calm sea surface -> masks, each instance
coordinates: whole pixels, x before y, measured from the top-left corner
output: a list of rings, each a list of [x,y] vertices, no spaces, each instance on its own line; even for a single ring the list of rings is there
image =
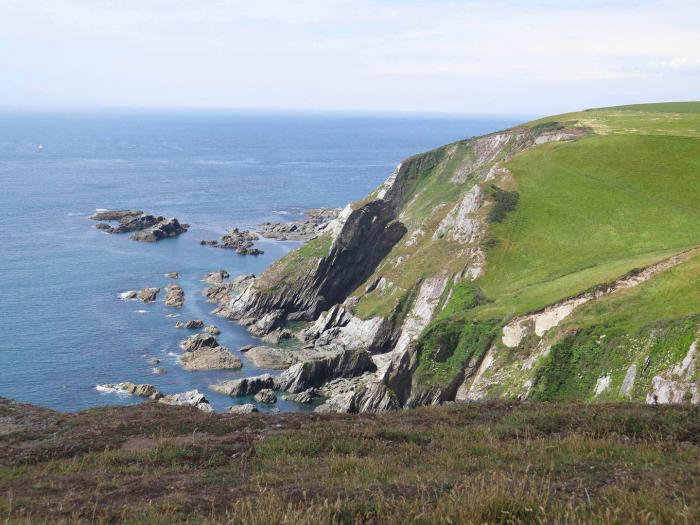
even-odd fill
[[[522,119],[452,118],[384,116],[180,113],[150,113],[40,114],[0,113],[0,395],[67,411],[100,405],[136,403],[140,399],[96,392],[96,384],[125,381],[153,383],[166,394],[199,388],[219,410],[239,401],[210,392],[206,386],[219,380],[263,373],[242,357],[245,366],[239,371],[186,372],[177,364],[178,346],[186,331],[174,329],[175,321],[199,318],[222,328],[221,343],[233,350],[254,341],[243,328],[209,313],[212,308],[201,296],[203,273],[223,267],[233,275],[258,273],[296,244],[261,241],[264,256],[252,257],[200,246],[200,239],[216,238],[231,227],[254,227],[262,221],[292,219],[303,207],[343,206],[371,191],[407,156],[452,141],[508,127]],[[97,208],[136,208],[181,219],[192,227],[177,239],[151,244],[129,241],[126,236],[99,233],[87,217]],[[162,300],[150,305],[119,299],[119,292],[149,286],[164,287],[169,281],[162,274],[177,270],[187,298],[183,310],[164,307]],[[144,355],[158,357],[167,374],[155,376]],[[280,410],[295,410],[294,404],[279,401]]]

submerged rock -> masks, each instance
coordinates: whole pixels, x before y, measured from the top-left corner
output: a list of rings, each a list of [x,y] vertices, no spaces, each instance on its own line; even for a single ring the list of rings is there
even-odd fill
[[[167,277],[173,279],[178,279],[179,277],[179,273],[177,272],[166,272],[168,273],[164,274],[166,278]]]
[[[95,229],[104,231],[111,230],[112,227],[109,224],[105,223],[99,223],[94,226]]]
[[[160,291],[160,288],[144,288],[139,292],[138,296],[141,301],[145,303],[150,303],[155,302],[157,296]]]
[[[204,395],[195,389],[190,391],[161,397],[158,401],[162,403],[177,406],[192,406],[204,412],[213,412],[213,409]]]
[[[258,392],[254,397],[256,401],[267,404],[272,404],[276,403],[277,399],[276,394],[270,389],[263,389]]]
[[[166,288],[165,304],[168,306],[181,308],[184,303],[184,290],[178,285],[173,284],[169,284]]]

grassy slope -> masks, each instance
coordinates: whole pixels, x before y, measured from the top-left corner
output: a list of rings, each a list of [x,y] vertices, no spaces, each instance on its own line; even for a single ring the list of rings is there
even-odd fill
[[[520,154],[508,163],[520,198],[517,207],[502,224],[491,224],[491,234],[498,242],[488,252],[486,273],[476,283],[481,300],[462,309],[448,303],[445,313],[425,333],[421,343],[421,368],[430,371],[424,378],[428,384],[446,384],[461,368],[433,360],[439,341],[462,341],[461,330],[474,320],[485,323],[533,311],[616,278],[633,269],[644,266],[700,243],[700,134],[700,103],[674,104],[595,110],[558,116],[531,123],[578,122],[594,129],[597,134],[574,142],[544,144]],[[639,288],[586,306],[547,338],[554,344],[568,333],[581,332],[574,338],[568,337],[537,369],[523,374],[522,363],[535,349],[536,340],[526,340],[518,351],[501,348],[497,357],[502,375],[495,380],[489,395],[508,397],[522,392],[520,385],[529,378],[539,381],[536,398],[591,399],[597,378],[610,372],[614,381],[609,396],[615,397],[629,364],[654,356],[637,383],[631,397],[643,400],[652,376],[684,356],[697,324],[689,326],[686,318],[697,311],[700,283],[695,277],[697,258]],[[460,344],[455,344],[455,353],[460,354]],[[609,337],[604,345],[599,336]]]
[[[529,405],[505,404],[455,405],[397,412],[378,416],[322,416],[296,413],[276,416],[207,415],[194,410],[148,403],[132,407],[96,409],[76,414],[59,414],[10,404],[0,398],[0,417],[20,427],[0,435],[0,515],[10,523],[42,522],[241,523],[691,523],[700,520],[700,414],[690,407],[651,407],[623,405]]]
[[[513,315],[536,309],[600,283],[612,280],[630,269],[645,265],[700,242],[700,140],[683,137],[616,135],[590,137],[572,143],[544,145],[519,156],[508,164],[516,180],[520,196],[519,206],[504,223],[493,226],[493,234],[501,243],[488,254],[487,273],[479,282],[485,294],[496,302],[484,308],[484,315]]]

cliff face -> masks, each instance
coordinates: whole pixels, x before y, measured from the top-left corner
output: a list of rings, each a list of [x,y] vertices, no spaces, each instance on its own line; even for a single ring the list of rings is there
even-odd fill
[[[628,155],[643,146],[656,153],[682,142],[680,155],[690,163],[698,141],[693,128],[698,113],[649,115],[633,109],[590,112],[563,116],[444,146],[404,160],[378,189],[362,201],[349,205],[318,237],[286,256],[257,278],[243,279],[220,294],[220,314],[248,325],[257,336],[293,325],[302,344],[323,356],[349,350],[370,353],[377,370],[346,379],[341,388],[334,383],[324,392],[329,398],[321,410],[370,411],[459,400],[559,395],[581,398],[610,396],[620,368],[642,367],[643,350],[611,364],[602,351],[584,366],[569,352],[559,356],[570,374],[563,378],[553,377],[553,347],[587,327],[604,325],[608,319],[588,313],[577,322],[570,322],[584,306],[599,305],[695,259],[688,247],[700,243],[700,234],[678,232],[700,224],[700,217],[693,211],[667,225],[634,224],[635,218],[659,207],[658,202],[638,203],[656,192],[653,167]],[[647,366],[644,373],[656,372],[634,396],[628,376],[625,396],[638,397],[662,400],[678,397],[668,358]],[[648,325],[632,326],[620,319],[614,341],[635,339],[642,346],[665,340]],[[692,177],[676,181],[683,196],[656,193],[655,197],[679,207],[694,194]],[[596,384],[574,389],[577,365],[597,370]],[[686,366],[683,381],[690,400],[698,392]],[[668,144],[658,144],[645,133],[653,124],[656,134],[660,128]],[[598,181],[599,172],[586,170],[598,161],[611,175]],[[689,314],[682,308],[667,320],[674,327]],[[640,173],[636,180],[622,180],[629,171]],[[630,192],[638,195],[634,203],[621,200]],[[630,118],[637,127],[629,131]]]

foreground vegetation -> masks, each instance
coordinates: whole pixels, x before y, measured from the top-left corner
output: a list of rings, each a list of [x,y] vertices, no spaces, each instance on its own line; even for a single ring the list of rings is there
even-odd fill
[[[700,413],[696,407],[587,404],[458,404],[371,416],[261,415],[207,415],[194,410],[149,403],[134,407],[94,409],[76,414],[60,414],[5,401],[0,402],[0,515],[10,523],[50,522],[225,523],[691,523],[700,521]]]

